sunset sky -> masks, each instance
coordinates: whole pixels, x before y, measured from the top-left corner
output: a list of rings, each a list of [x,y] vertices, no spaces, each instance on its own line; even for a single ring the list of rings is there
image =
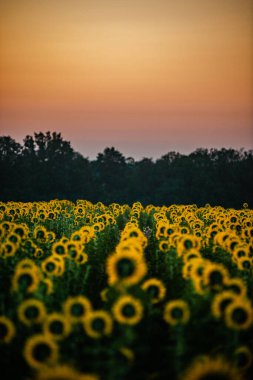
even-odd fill
[[[253,1],[248,0],[83,0],[0,0],[1,41],[0,52],[0,135],[9,135],[18,140],[35,131],[61,131],[64,138],[71,141],[74,148],[90,158],[94,157],[107,146],[114,146],[127,156],[139,157],[158,157],[172,150],[188,153],[199,147],[216,147],[253,148]]]

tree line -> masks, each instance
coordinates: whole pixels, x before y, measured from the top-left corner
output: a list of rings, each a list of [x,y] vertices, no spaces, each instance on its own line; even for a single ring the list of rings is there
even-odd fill
[[[253,203],[253,150],[217,149],[206,149],[200,148],[188,155],[181,154],[173,151],[166,154],[156,160],[146,157],[138,161],[130,157],[126,157],[113,147],[108,147],[98,154],[95,160],[90,160],[74,150],[69,142],[64,140],[59,132],[40,132],[25,137],[21,145],[9,136],[0,136],[0,201],[46,201],[52,199],[67,199],[71,200],[86,199],[95,202],[101,201],[106,204],[115,202],[131,204],[136,201],[141,201],[144,205],[152,203],[156,205],[183,204],[196,204],[201,207],[207,203],[227,207],[240,208],[245,201],[252,207]]]

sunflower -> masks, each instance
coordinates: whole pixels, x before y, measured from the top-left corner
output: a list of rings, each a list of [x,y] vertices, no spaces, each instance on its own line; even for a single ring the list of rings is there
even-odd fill
[[[79,253],[75,260],[77,263],[81,265],[81,264],[85,264],[88,260],[88,256],[87,254],[83,252],[79,252]]]
[[[31,268],[24,268],[16,270],[12,278],[12,290],[16,292],[18,291],[22,291],[22,290],[28,293],[32,293],[36,291],[39,285],[40,281],[40,279],[37,268],[33,267]]]
[[[179,232],[174,232],[176,233],[172,233],[169,237],[169,242],[170,246],[175,247],[177,246],[179,239],[180,241],[181,235]]]
[[[46,236],[47,242],[52,243],[53,243],[56,237],[55,233],[52,231],[48,231],[50,232],[47,232]]]
[[[57,242],[53,243],[52,248],[52,254],[55,255],[63,257],[67,256],[67,249],[66,244],[62,241]]]
[[[25,239],[24,247],[27,252],[29,252],[29,254],[34,255],[34,254],[36,251],[37,247],[32,240],[28,239],[26,241]]]
[[[69,241],[66,245],[67,249],[67,253],[70,258],[75,260],[78,256],[79,254],[82,250],[82,244],[80,242],[76,241]]]
[[[243,297],[244,296],[246,296],[247,290],[247,289],[241,278],[228,278],[224,280],[225,289],[230,290],[239,295]]]
[[[34,261],[28,258],[26,258],[21,260],[17,263],[16,268],[16,270],[25,269],[31,269],[35,268],[33,269],[38,269],[36,263],[35,265]]]
[[[14,338],[16,329],[14,323],[8,318],[2,315],[1,317],[0,315],[0,343],[8,343]]]
[[[55,339],[59,340],[63,339],[70,334],[71,330],[71,325],[69,320],[65,315],[58,313],[54,312],[56,313],[49,314],[44,321],[43,326],[43,330],[45,334],[49,334],[51,336]]]
[[[43,226],[39,226],[35,227],[35,228],[33,232],[33,237],[40,243],[45,243],[47,239],[47,231],[45,227]]]
[[[169,241],[167,240],[161,240],[159,243],[159,250],[163,252],[167,252],[169,249]]]
[[[165,306],[164,313],[164,320],[169,324],[173,326],[179,325],[182,324],[187,324],[190,318],[190,312],[188,304],[184,300],[178,299],[177,300],[173,300],[168,302]]]
[[[234,292],[230,291],[222,291],[222,292],[215,295],[212,302],[211,308],[213,316],[218,319],[221,318],[225,311],[226,307],[238,297]]]
[[[190,228],[186,226],[180,226],[179,228],[179,232],[184,235],[189,234],[190,234]]]
[[[182,277],[187,280],[191,278],[191,273],[193,266],[193,262],[194,260],[193,259],[188,262],[184,264],[182,271]]]
[[[6,241],[14,243],[15,245],[19,246],[21,242],[21,237],[17,234],[12,231],[8,236],[8,240]]]
[[[138,239],[138,240],[144,249],[147,245],[147,239],[143,232],[136,226],[132,225],[129,227],[126,225],[121,235],[121,240],[127,240],[134,237],[134,238]]]
[[[44,285],[45,283],[46,289],[46,294],[49,295],[53,293],[53,283],[51,279],[49,278],[44,278],[42,282],[43,282]]]
[[[249,270],[247,271],[251,270],[252,266],[252,262],[251,258],[247,257],[240,257],[237,261],[237,265],[240,270]]]
[[[151,278],[147,280],[141,285],[142,289],[147,292],[153,304],[157,303],[161,301],[165,298],[166,293],[166,289],[162,281],[156,278]]]
[[[196,279],[202,279],[203,277],[204,270],[206,265],[207,265],[207,261],[202,258],[197,258],[192,261],[192,267],[190,273],[190,275],[193,281]]]
[[[189,252],[191,250],[196,249],[194,250],[199,250],[200,246],[200,240],[194,235],[186,234],[182,236],[181,235],[179,242],[178,240],[177,251],[178,255],[181,256],[185,253]]]
[[[107,302],[108,300],[108,292],[109,288],[105,288],[100,292],[100,296],[103,302]]]
[[[167,236],[166,231],[167,224],[166,222],[161,220],[162,221],[157,222],[156,227],[156,239],[161,239],[159,238],[165,237]]]
[[[99,380],[99,378],[95,375],[88,374],[84,374],[79,372],[75,369],[74,368],[67,365],[58,365],[51,368],[45,368],[37,373],[35,380]]]
[[[134,325],[138,323],[142,319],[143,313],[143,307],[141,301],[137,299],[130,295],[122,295],[114,304],[112,310],[114,317],[117,322],[121,324]]]
[[[243,302],[241,299],[237,299],[234,301],[229,305],[228,306],[225,311],[225,320],[227,327],[228,327],[235,330],[245,330],[251,327],[253,320],[253,312],[251,304],[247,301]]]
[[[247,245],[238,245],[236,249],[234,250],[232,254],[234,259],[236,260],[234,261],[236,261],[242,258],[243,257],[247,257],[248,255],[248,250],[249,252]]]
[[[20,236],[21,238],[25,238],[28,234],[29,230],[27,226],[28,225],[23,224],[19,224],[18,226],[17,224],[15,228],[14,226],[13,232]]]
[[[35,299],[30,299],[23,301],[18,307],[17,311],[19,320],[28,326],[35,324],[39,324],[42,323],[46,316],[46,309],[44,304],[42,301]]]
[[[41,265],[43,272],[47,274],[48,275],[61,276],[65,269],[64,259],[61,256],[53,255],[43,261]]]
[[[16,243],[9,241],[7,241],[2,245],[1,250],[4,257],[10,257],[14,256],[18,248],[18,245]]]
[[[91,312],[92,308],[91,304],[88,298],[85,297],[81,295],[73,297],[69,297],[65,302],[63,306],[64,312],[67,317],[72,321],[70,322],[80,322],[87,317],[87,315]]]
[[[83,322],[84,328],[88,336],[92,338],[100,338],[104,336],[107,336],[111,334],[113,326],[113,322],[111,317],[109,313],[103,310],[96,310],[98,311],[93,311],[89,312],[87,316],[84,320]]]
[[[186,263],[192,260],[193,259],[202,259],[202,257],[199,251],[195,249],[190,249],[190,250],[186,252],[183,256],[183,262]]]
[[[32,368],[37,369],[41,369],[45,367],[55,365],[58,359],[58,347],[54,340],[48,335],[36,334],[29,337],[25,343],[23,351],[24,357],[27,362]]]
[[[207,358],[204,360],[195,360],[191,366],[184,372],[180,378],[182,380],[243,380],[238,370],[225,360],[221,356],[216,358]]]
[[[5,221],[1,223],[1,226],[4,230],[5,231],[5,235],[7,235],[9,231],[10,233],[11,229],[12,231],[13,225],[11,222]]]
[[[227,270],[223,265],[210,262],[205,266],[203,276],[203,284],[213,290],[219,290],[221,289],[228,278],[229,275]]]
[[[237,368],[244,371],[245,370],[246,370],[252,365],[253,361],[253,355],[249,347],[247,346],[239,346],[235,351],[233,355],[234,362]]]
[[[115,285],[113,284],[120,283],[126,285],[133,285],[138,283],[145,275],[147,271],[147,267],[143,257],[137,254],[135,250],[130,251],[116,252],[110,256],[107,260],[106,269],[108,276],[108,281],[110,285]]]
[[[116,252],[119,253],[128,252],[133,250],[140,255],[144,254],[143,253],[143,249],[142,245],[139,240],[135,237],[131,237],[133,238],[127,238],[129,239],[120,241],[116,248]]]

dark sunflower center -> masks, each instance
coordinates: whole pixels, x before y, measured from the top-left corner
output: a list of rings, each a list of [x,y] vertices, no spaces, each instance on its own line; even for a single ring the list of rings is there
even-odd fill
[[[233,250],[238,243],[237,242],[233,242],[230,244],[230,248]]]
[[[17,243],[18,238],[16,237],[18,236],[13,235],[9,237],[9,240],[14,243]]]
[[[27,307],[25,311],[25,315],[27,319],[36,319],[38,317],[39,313],[39,311],[37,307],[35,306],[30,306],[28,307]]]
[[[175,307],[173,308],[171,313],[173,318],[178,319],[182,319],[183,315],[183,311],[182,309],[178,307]]]
[[[92,322],[92,329],[98,332],[102,332],[104,330],[105,326],[105,321],[101,318],[95,318]]]
[[[232,285],[231,284],[230,289],[237,294],[240,294],[241,292],[241,288],[237,285]]]
[[[77,251],[73,248],[72,247],[69,251],[69,255],[73,258],[75,258],[77,255]]]
[[[54,271],[56,265],[54,264],[56,263],[50,262],[46,264],[46,269],[49,273],[50,272]]]
[[[51,333],[55,334],[60,335],[63,333],[64,329],[63,322],[58,320],[59,321],[55,320],[50,323],[50,327],[49,328],[51,332]]]
[[[18,280],[19,285],[23,288],[27,288],[28,287],[32,284],[33,280],[31,275],[27,273],[25,274],[20,275],[19,279]]]
[[[119,260],[117,264],[117,271],[119,276],[122,277],[128,277],[132,275],[134,273],[135,267],[134,263],[130,259],[124,258],[120,260]]]
[[[7,244],[5,245],[7,252],[8,253],[10,254],[12,252],[13,248],[11,244]]]
[[[152,285],[148,287],[147,291],[149,295],[153,298],[158,298],[159,294],[159,290],[158,286],[154,285]]]
[[[224,311],[228,305],[232,302],[232,298],[227,298],[223,300],[222,301],[220,304],[220,309],[223,313]]]
[[[237,252],[237,256],[240,257],[242,257],[246,255],[244,251],[242,250],[241,250]]]
[[[40,362],[44,362],[49,359],[49,358],[51,354],[51,350],[47,343],[40,343],[36,345],[33,350],[33,356],[35,359],[36,360]]]
[[[184,247],[187,249],[189,249],[193,247],[192,241],[189,239],[188,239],[184,241]]]
[[[212,285],[218,285],[222,284],[223,277],[221,273],[219,271],[215,270],[211,272],[209,276],[211,286]]]
[[[132,317],[134,316],[136,312],[135,307],[131,304],[126,304],[122,309],[122,314],[126,317]]]
[[[71,310],[71,314],[76,317],[79,317],[83,315],[85,311],[83,305],[79,303],[76,303],[72,305]]]
[[[250,269],[251,265],[250,261],[249,260],[245,260],[244,262],[243,260],[243,268],[246,269]]]
[[[247,354],[243,352],[241,352],[236,355],[236,362],[238,367],[242,368],[246,367],[249,363],[249,358]]]
[[[44,231],[38,231],[37,233],[37,237],[38,239],[42,239],[46,236],[45,235]]]
[[[34,254],[36,249],[35,248],[34,246],[30,246],[30,250],[29,248],[30,253]]]
[[[64,247],[62,245],[58,245],[60,246],[57,246],[55,252],[56,250],[56,253],[60,255],[64,254]]]
[[[232,314],[232,320],[239,324],[244,324],[247,320],[248,315],[246,311],[242,308],[240,307],[236,307],[238,308],[235,308]]]
[[[8,329],[7,327],[4,323],[0,323],[0,340],[5,338],[6,337],[8,333]]]

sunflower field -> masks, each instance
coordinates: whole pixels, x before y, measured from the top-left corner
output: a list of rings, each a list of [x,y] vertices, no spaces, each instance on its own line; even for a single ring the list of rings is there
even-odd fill
[[[65,200],[53,200],[49,202],[22,203],[18,202],[0,203],[0,379],[5,380],[166,380],[235,380],[252,379],[253,366],[253,212],[246,203],[239,210],[207,205],[203,208],[195,205],[144,206],[139,202],[129,205],[93,203],[79,199],[75,203]]]

